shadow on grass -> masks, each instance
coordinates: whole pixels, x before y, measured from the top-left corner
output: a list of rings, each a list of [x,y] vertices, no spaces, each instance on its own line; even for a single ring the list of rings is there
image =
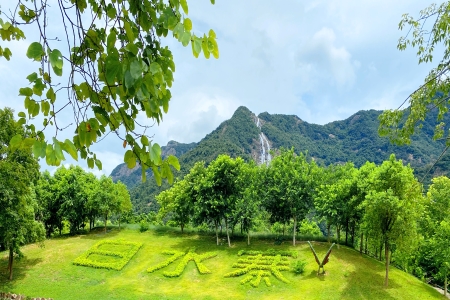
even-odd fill
[[[384,264],[380,264],[374,269],[369,269],[365,263],[361,262],[354,264],[355,270],[344,275],[346,278],[347,283],[346,288],[342,291],[341,295],[346,296],[351,295],[353,299],[360,299],[364,298],[368,295],[375,299],[397,299],[388,294],[388,289],[397,289],[402,287],[394,279],[390,278],[388,288],[384,287],[385,276],[384,275]],[[364,256],[360,256],[360,260],[371,260],[371,258]],[[383,275],[379,275],[381,270]]]
[[[31,269],[43,260],[40,258],[30,259],[26,257],[19,259],[15,258],[13,266],[13,280],[9,280],[9,273],[7,269],[8,260],[7,257],[4,259],[0,259],[0,290],[6,292],[13,292],[14,290],[15,283],[25,278],[29,269]]]

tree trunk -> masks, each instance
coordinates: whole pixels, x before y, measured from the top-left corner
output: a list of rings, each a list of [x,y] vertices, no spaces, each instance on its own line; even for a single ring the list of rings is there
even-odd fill
[[[366,233],[365,244],[365,254],[369,253],[368,252],[368,236]]]
[[[12,246],[10,246],[9,253],[9,262],[8,266],[9,272],[9,280],[12,280],[13,276],[13,265],[14,255]]]
[[[184,223],[180,224],[181,229],[181,233],[185,232],[184,231],[184,224],[182,224]]]
[[[119,229],[120,231],[120,223],[121,215],[119,214],[118,221]]]
[[[226,232],[227,236],[228,246],[231,247],[230,238],[228,228],[228,223],[227,218],[225,218],[225,222]]]
[[[345,245],[348,246],[348,239],[349,223],[347,219],[346,224],[345,241]]]
[[[360,254],[362,254],[363,248],[363,242],[364,236],[363,232],[361,232],[360,239]]]
[[[385,287],[388,287],[388,283],[389,267],[389,260],[390,262],[389,255],[389,248],[387,240],[385,243],[385,266],[386,270],[385,283]]]
[[[294,221],[293,236],[293,246],[295,246],[296,242],[296,232],[297,220],[297,216],[294,216]]]
[[[250,243],[250,232],[248,229],[247,234],[247,244],[249,247]]]
[[[447,292],[447,287],[448,283],[447,276],[447,271],[446,274],[444,284],[444,296],[447,297],[448,297]]]
[[[108,215],[106,213],[105,215],[105,224],[104,231],[106,234],[107,226],[107,219]]]
[[[218,226],[217,221],[216,219],[215,224],[216,239],[217,246],[219,245],[218,230]]]
[[[379,260],[382,261],[382,257],[383,243],[380,243],[379,256]],[[386,252],[386,249],[385,250]]]
[[[284,222],[283,227],[283,236],[285,236],[285,229],[286,225]]]
[[[351,228],[351,245],[353,249],[354,246],[354,242],[355,232],[355,228],[354,224]]]
[[[339,250],[340,240],[340,225],[338,225],[336,229],[337,229],[337,246]]]
[[[327,237],[328,243],[331,243],[330,229],[331,225],[332,224],[327,223]]]

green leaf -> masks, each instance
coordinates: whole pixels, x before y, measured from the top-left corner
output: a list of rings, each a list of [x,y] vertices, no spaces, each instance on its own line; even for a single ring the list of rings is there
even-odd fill
[[[179,171],[180,169],[180,165],[178,160],[176,156],[170,155],[167,159],[168,163],[174,167],[175,169]]]
[[[185,31],[182,37],[181,38],[181,42],[183,46],[187,46],[191,40],[191,33],[186,31]]]
[[[208,40],[206,36],[205,34],[202,40],[202,48],[204,55],[206,59],[209,59],[210,55],[210,52],[208,48]]]
[[[110,33],[107,38],[107,50],[110,51],[110,49],[115,48],[116,38],[117,40],[117,35],[115,30],[114,28],[110,30]]]
[[[24,112],[20,112],[19,111],[18,116],[22,118],[26,118],[26,114]]]
[[[158,169],[154,164],[152,167],[153,174],[156,182],[157,182],[158,186],[161,186],[162,182],[161,174],[160,173]]]
[[[119,61],[119,58],[117,54],[111,54],[106,58],[105,65],[105,73],[106,83],[110,85],[112,85],[115,83],[115,79],[116,77],[119,73],[122,67]]]
[[[136,163],[136,159],[132,150],[127,150],[124,156],[124,161],[127,165],[129,169],[131,169],[135,167]]]
[[[143,135],[141,138],[141,141],[142,145],[147,146],[149,145],[149,142],[147,136]]]
[[[42,55],[44,55],[44,51],[42,46],[41,44],[37,42],[32,42],[29,47],[26,54],[28,58],[38,61],[41,59]]]
[[[161,149],[159,145],[160,144],[154,143],[150,149],[150,157],[151,161],[155,164],[159,164],[161,159]]]
[[[27,96],[31,97],[33,94],[33,90],[31,88],[27,87],[25,88],[20,88],[19,91],[19,95],[23,96]]]
[[[173,30],[178,23],[178,19],[173,15],[169,17],[168,22],[168,29]]]
[[[191,43],[192,45],[193,54],[197,59],[202,49],[202,39],[201,39],[197,37],[193,36],[193,39]]]
[[[95,164],[99,170],[102,170],[102,164],[100,160],[96,159],[95,160]]]
[[[28,149],[32,148],[33,145],[35,140],[34,138],[26,138],[22,141],[21,146],[22,147],[26,149]]]
[[[46,159],[46,163],[49,165],[55,165],[56,163],[56,157],[54,153],[53,148],[51,144],[48,144],[46,147],[46,155],[45,153]]]
[[[54,103],[56,99],[56,95],[52,87],[50,87],[47,92],[46,95],[47,99],[49,99],[52,104]]]
[[[142,66],[140,62],[136,60],[135,60],[131,63],[130,67],[130,71],[131,75],[134,79],[137,79],[141,77],[142,75]]]
[[[189,18],[185,18],[183,23],[184,27],[185,30],[187,31],[191,31],[192,29],[192,22]]]
[[[64,149],[74,160],[78,161],[78,152],[74,144],[68,139],[67,138],[64,142]]]
[[[35,72],[31,74],[26,77],[30,82],[31,83],[35,81],[38,77],[37,73]]]
[[[134,34],[131,27],[130,22],[124,22],[124,28],[129,42],[133,42],[134,40]]]
[[[58,141],[54,138],[53,137],[54,143],[54,148],[56,156],[58,159],[59,160],[65,160],[64,154],[63,154],[61,145],[59,141]]]
[[[215,4],[215,0],[209,0],[212,2],[210,3],[214,5]]]
[[[153,75],[157,73],[162,71],[162,70],[160,66],[157,62],[152,62],[150,65],[150,71],[152,74]]]
[[[32,150],[35,157],[38,158],[44,158],[46,154],[46,150],[47,144],[43,141],[39,140],[35,140],[33,146]]]
[[[50,63],[56,75],[61,76],[62,74],[63,62],[63,58],[61,53],[58,49],[54,49],[49,53],[49,57]]]
[[[10,141],[10,147],[12,151],[14,151],[20,147],[22,142],[22,136],[20,134],[16,134],[18,135],[13,136]]]
[[[185,0],[180,0],[180,4],[185,14],[188,14],[188,8],[187,1]]]
[[[94,167],[94,159],[92,158],[87,158],[87,160],[88,168],[93,169]]]

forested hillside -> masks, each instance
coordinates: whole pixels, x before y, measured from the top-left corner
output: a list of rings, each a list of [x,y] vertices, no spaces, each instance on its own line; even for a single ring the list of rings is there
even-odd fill
[[[220,154],[227,154],[233,157],[242,157],[245,161],[253,160],[259,163],[262,150],[262,143],[259,136],[261,132],[267,137],[271,149],[277,151],[280,147],[289,148],[294,147],[296,152],[307,152],[319,165],[340,164],[351,160],[357,168],[368,161],[378,164],[389,158],[390,153],[395,153],[396,157],[410,164],[415,170],[417,176],[421,179],[441,154],[445,146],[443,141],[436,141],[432,139],[436,115],[431,115],[423,123],[419,134],[413,137],[411,145],[403,146],[392,145],[387,138],[380,137],[378,133],[378,117],[382,111],[371,110],[358,112],[345,120],[332,122],[325,125],[310,124],[293,115],[285,115],[262,113],[257,116],[245,107],[239,107],[230,119],[225,121],[216,129],[206,136],[198,143],[184,144],[171,141],[163,149],[163,156],[170,154],[176,155],[180,159],[181,169],[176,175],[182,177],[198,161],[204,161],[208,164]],[[134,209],[138,212],[158,211],[158,206],[153,196],[167,188],[166,182],[159,188],[149,174],[147,182],[141,184],[140,179],[141,172],[138,166],[132,170],[127,169],[126,165],[122,164],[115,168],[111,175],[115,181],[120,180],[129,187]],[[430,181],[431,176],[447,174],[447,163],[448,159],[445,155],[442,160],[430,171],[425,183]],[[256,126],[257,117],[260,121],[261,129]]]

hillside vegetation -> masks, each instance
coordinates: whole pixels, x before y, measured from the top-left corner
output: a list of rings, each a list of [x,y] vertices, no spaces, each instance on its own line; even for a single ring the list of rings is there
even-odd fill
[[[8,281],[5,272],[7,260],[5,259],[6,253],[0,253],[0,290],[16,292],[30,296],[49,297],[56,299],[244,299],[409,299],[444,299],[441,295],[431,287],[412,276],[392,267],[390,288],[383,288],[383,264],[356,251],[343,246],[333,249],[329,263],[325,266],[326,274],[317,276],[318,267],[306,242],[300,242],[294,247],[285,242],[281,245],[274,245],[272,240],[254,239],[252,246],[247,247],[244,241],[236,241],[230,249],[225,245],[215,246],[214,236],[180,232],[159,228],[140,234],[137,229],[110,230],[105,234],[98,231],[87,235],[47,240],[44,247],[34,244],[23,247],[25,258],[17,262],[14,281]],[[280,251],[294,251],[299,256],[288,261],[306,260],[307,264],[303,275],[296,275],[290,271],[280,272],[290,283],[285,283],[272,276],[268,277],[272,286],[267,286],[262,279],[257,287],[252,287],[250,283],[240,284],[244,276],[226,278],[224,275],[237,269],[231,266],[239,260],[238,251],[243,250],[254,250],[265,251],[269,249]],[[73,265],[73,261],[101,240],[121,240],[132,242],[139,242],[144,244],[121,271],[94,268]],[[164,276],[164,272],[175,270],[180,260],[152,273],[145,271],[150,267],[154,266],[166,260],[168,256],[161,253],[168,250],[183,251],[193,247],[196,253],[217,252],[216,256],[203,261],[204,266],[210,270],[210,274],[200,275],[192,261],[188,263],[180,277],[169,278]],[[330,244],[314,242],[314,246],[320,258],[324,256]],[[106,259],[100,256],[96,260]]]
[[[281,147],[289,149],[293,146],[297,152],[308,152],[309,156],[313,157],[319,165],[326,165],[344,163],[350,161],[358,168],[367,161],[379,164],[388,158],[393,153],[406,163],[410,163],[419,179],[425,177],[424,184],[429,185],[431,177],[447,174],[449,158],[445,156],[435,167],[431,168],[441,154],[445,146],[443,142],[433,140],[433,131],[435,124],[436,115],[432,113],[423,123],[419,134],[413,136],[411,145],[403,146],[392,145],[387,138],[379,137],[378,132],[379,123],[378,118],[382,111],[371,110],[360,111],[345,120],[337,121],[324,125],[310,124],[293,115],[270,114],[266,112],[259,115],[262,126],[261,130],[268,139],[272,149],[276,151]],[[261,146],[259,136],[260,130],[255,123],[256,116],[247,107],[239,107],[230,119],[225,121],[216,129],[207,135],[198,143],[186,144],[171,142],[163,149],[163,154],[169,152],[179,157],[182,170],[175,175],[179,177],[183,177],[197,161],[205,161],[207,165],[220,154],[226,154],[234,158],[240,156],[246,161],[253,160],[258,163]],[[149,174],[147,182],[142,183],[140,177],[141,172],[139,168],[130,171],[124,163],[114,169],[111,175],[116,181],[120,180],[128,185],[135,212],[141,213],[157,212],[159,207],[154,198],[158,194],[169,187],[166,183],[159,188]]]

